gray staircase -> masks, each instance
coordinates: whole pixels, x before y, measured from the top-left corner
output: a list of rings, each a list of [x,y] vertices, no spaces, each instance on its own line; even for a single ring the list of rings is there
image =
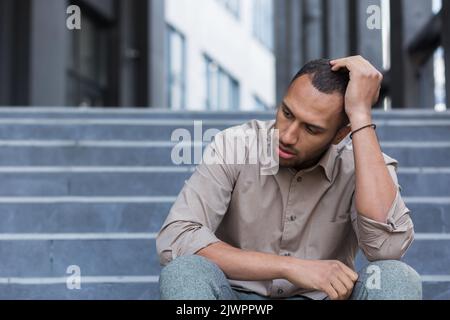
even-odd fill
[[[175,167],[169,158],[174,143],[169,140],[174,129],[184,128],[193,134],[193,120],[203,120],[203,132],[210,128],[223,129],[250,119],[272,119],[271,113],[220,113],[148,111],[129,109],[120,110],[31,108],[27,109],[0,109],[0,220],[0,299],[158,299],[157,281],[160,269],[155,250],[155,237],[183,183],[192,173],[192,167]],[[405,258],[423,276],[425,299],[450,299],[450,113],[438,113],[423,111],[376,113],[375,117],[384,152],[400,161],[399,177],[404,196],[411,211],[416,228],[416,239]],[[69,290],[66,285],[70,265],[79,265],[82,277],[81,290]],[[358,257],[358,267],[364,263],[364,258]]]

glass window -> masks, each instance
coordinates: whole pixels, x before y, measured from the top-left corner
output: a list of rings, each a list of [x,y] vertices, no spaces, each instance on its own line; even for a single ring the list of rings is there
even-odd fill
[[[435,90],[435,110],[440,112],[445,111],[449,108],[446,105],[446,85],[445,72],[444,51],[442,46],[438,48],[434,54],[434,68]]]
[[[224,110],[239,109],[240,101],[240,90],[238,81],[235,79],[214,61],[207,56],[205,56],[206,88],[207,95],[206,100],[206,108],[212,110]]]
[[[185,108],[186,100],[185,98],[186,94],[186,69],[185,64],[186,56],[185,39],[183,35],[170,26],[168,25],[167,40],[169,56],[168,63],[168,101],[170,109],[179,110]]]
[[[109,49],[108,30],[87,15],[83,20],[83,29],[71,32],[71,36],[68,53],[68,80],[67,101],[69,105],[78,106],[105,106],[107,103],[107,91],[109,83],[108,68],[108,53]]]
[[[274,17],[273,0],[252,0],[253,18],[253,33],[256,38],[267,48],[272,51],[274,48]]]

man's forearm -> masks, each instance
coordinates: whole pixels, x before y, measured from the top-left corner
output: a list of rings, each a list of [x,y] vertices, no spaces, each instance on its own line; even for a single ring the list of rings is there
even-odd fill
[[[219,242],[197,252],[197,254],[207,258],[217,264],[221,270],[225,273],[228,279],[244,281],[270,281],[276,279],[285,279],[297,287],[325,292],[331,299],[347,299],[350,294],[358,275],[348,267],[339,261],[304,260],[291,257],[287,257],[270,254],[246,251],[235,248],[223,242]]]
[[[356,185],[356,189],[355,194],[357,211],[368,218],[379,222],[386,223],[387,219],[387,215],[395,199],[397,191],[393,180],[385,163],[375,130],[368,128],[356,133],[353,137],[353,147],[355,163]],[[369,116],[361,116],[357,118],[350,119],[353,131],[372,123],[372,118]]]
[[[216,263],[229,279],[243,281],[269,281],[275,279],[279,279],[286,278],[287,273],[290,266],[290,257],[279,256],[271,254],[262,253],[242,250],[231,246],[223,242],[219,242],[200,250],[197,254],[206,258]]]

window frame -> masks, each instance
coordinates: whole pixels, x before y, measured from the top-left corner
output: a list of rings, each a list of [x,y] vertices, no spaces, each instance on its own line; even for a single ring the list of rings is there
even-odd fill
[[[205,73],[205,77],[206,83],[205,87],[206,91],[205,108],[212,111],[234,111],[240,109],[241,94],[240,81],[224,68],[214,59],[209,54],[203,54]],[[220,87],[221,81],[225,78],[227,81],[227,85],[226,89],[229,95],[225,98],[222,97],[224,92]],[[211,79],[211,75],[210,68],[212,64],[217,69],[215,79]],[[216,90],[215,95],[215,101],[212,100],[213,98],[212,90]]]
[[[166,48],[168,56],[166,65],[167,69],[167,93],[166,95],[168,100],[167,101],[169,108],[173,110],[182,110],[186,109],[187,94],[187,46],[186,39],[185,35],[176,28],[170,24],[166,23]],[[178,36],[181,41],[182,45],[181,72],[181,105],[178,107],[174,107],[173,103],[172,90],[173,79],[171,63],[172,63],[172,55],[171,38],[172,34]]]

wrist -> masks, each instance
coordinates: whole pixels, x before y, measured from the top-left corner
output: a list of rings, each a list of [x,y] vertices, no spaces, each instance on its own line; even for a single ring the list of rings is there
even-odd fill
[[[303,264],[303,260],[291,257],[283,257],[282,261],[280,265],[282,278],[288,280],[288,281],[297,273],[299,268],[302,268]]]
[[[372,124],[373,122],[371,114],[359,114],[350,116],[349,115],[349,119],[351,126],[352,131],[356,130],[364,126],[366,126]]]
[[[288,280],[290,276],[291,272],[293,268],[293,263],[294,259],[291,257],[282,256],[281,258],[280,256],[279,266],[280,270],[279,270],[281,278],[284,279]]]

